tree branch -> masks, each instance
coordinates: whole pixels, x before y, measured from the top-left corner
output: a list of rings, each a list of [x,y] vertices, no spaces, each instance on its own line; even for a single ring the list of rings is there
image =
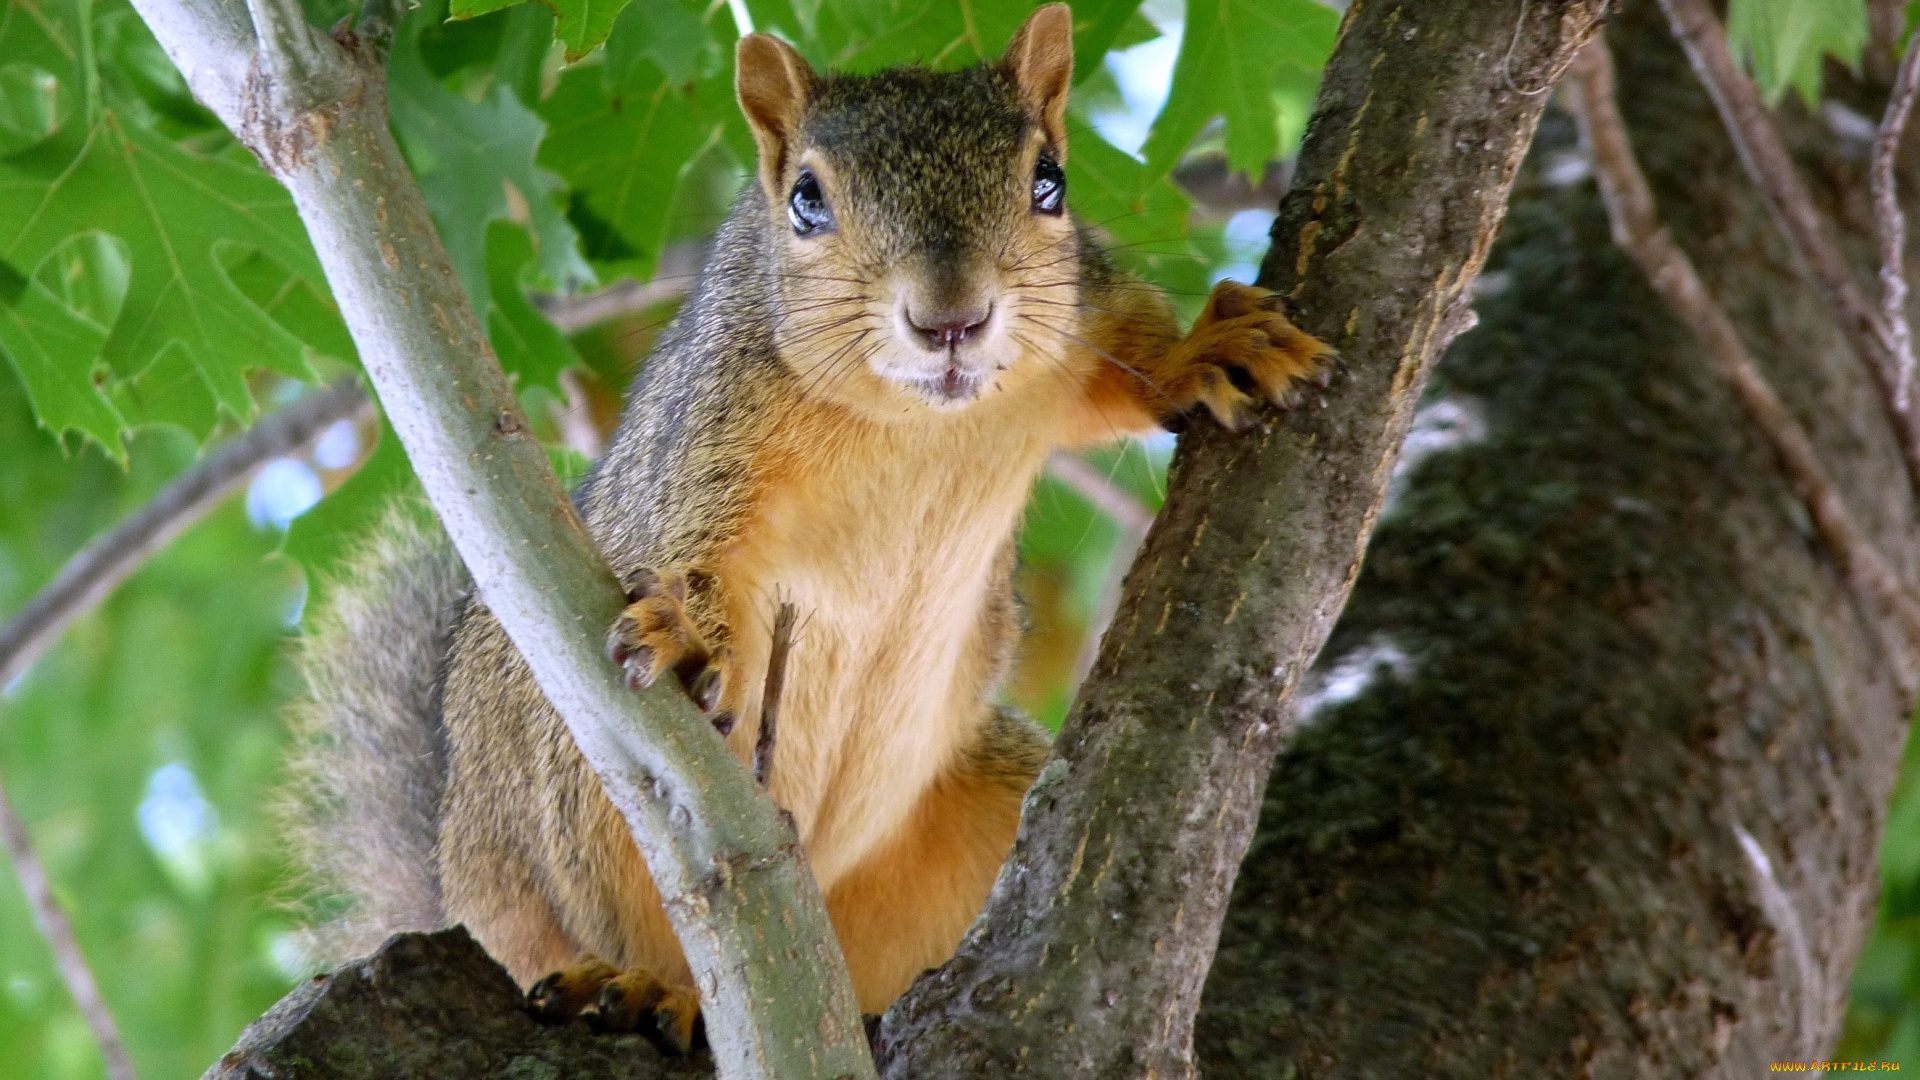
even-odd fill
[[[1877,312],[1867,300],[1814,203],[1753,80],[1740,71],[1728,45],[1726,31],[1707,0],[1659,0],[1696,73],[1711,96],[1748,175],[1759,188],[1781,232],[1815,286],[1821,290],[1846,340],[1877,377],[1889,419],[1902,452],[1911,489],[1920,495],[1920,410],[1906,409],[1900,361]]]
[[[36,925],[54,957],[62,977],[77,1008],[99,1047],[110,1080],[138,1080],[138,1076],[66,915],[53,892],[49,876],[39,858],[25,824],[13,806],[3,786],[0,786],[0,841],[4,843],[31,910]]]
[[[1909,645],[1920,644],[1920,602],[1857,527],[1808,437],[1759,370],[1727,315],[1712,299],[1693,264],[1658,220],[1651,190],[1634,155],[1614,97],[1612,62],[1603,40],[1596,40],[1576,61],[1569,84],[1571,104],[1590,150],[1616,243],[1629,253],[1680,321],[1695,335],[1781,462],[1821,536],[1866,610],[1894,616]],[[1902,692],[1911,695],[1915,688],[1903,679]]]
[[[659,889],[707,1009],[708,1029],[721,1077],[837,1078],[873,1075],[856,1000],[822,901],[792,828],[670,679],[636,696],[601,652],[604,633],[626,600],[577,517],[526,421],[456,277],[389,129],[384,84],[370,56],[303,27],[294,0],[249,0],[274,29],[267,43],[294,40],[285,56],[229,48],[218,57],[224,70],[316,76],[298,87],[250,77],[241,88],[183,64],[192,88],[290,191],[382,405],[484,600],[508,634],[627,823]],[[196,0],[138,0],[136,7],[173,57],[199,51]]]
[[[1903,414],[1909,409],[1915,362],[1912,333],[1905,305],[1909,294],[1905,270],[1905,214],[1898,197],[1895,164],[1906,123],[1920,86],[1920,49],[1910,43],[1901,61],[1889,101],[1873,145],[1870,173],[1876,231],[1881,247],[1882,321],[1896,366],[1896,407]]]
[[[1272,757],[1289,725],[1292,696],[1346,599],[1431,362],[1469,316],[1470,290],[1504,213],[1509,187],[1547,97],[1511,89],[1551,85],[1607,5],[1600,0],[1534,6],[1524,21],[1522,0],[1429,0],[1422,4],[1362,3],[1349,7],[1260,281],[1288,296],[1305,328],[1340,348],[1352,374],[1337,384],[1325,408],[1269,418],[1268,430],[1237,436],[1198,420],[1182,435],[1165,505],[1152,529],[1093,673],[1028,799],[1015,849],[983,913],[946,967],[920,980],[884,1017],[880,1043],[886,1075],[922,1079],[1011,1074],[1088,1077],[1190,1076],[1192,1019],[1238,863],[1246,850]]]
[[[348,418],[370,402],[351,377],[258,421],[251,430],[217,448],[161,490],[145,506],[71,557],[50,583],[0,628],[0,687],[22,674],[76,620],[92,610],[132,572],[247,482],[261,465],[304,447],[333,423]],[[117,1031],[25,825],[0,786],[0,832],[39,929],[54,956],[71,995],[99,1045],[110,1076],[117,1080],[137,1078]]]
[[[369,401],[351,377],[259,420],[249,431],[211,451],[190,469],[167,485],[137,512],[75,554],[43,589],[0,628],[0,687],[13,681],[74,621],[92,609],[150,557],[248,481],[255,470],[273,458],[291,454],[315,439],[332,423],[349,418]]]

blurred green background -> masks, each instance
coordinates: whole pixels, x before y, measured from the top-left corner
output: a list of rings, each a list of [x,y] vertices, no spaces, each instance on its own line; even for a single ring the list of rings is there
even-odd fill
[[[285,201],[190,95],[124,0],[0,0],[0,354],[0,596],[0,614],[19,609],[71,554],[192,464],[200,451],[354,359]],[[412,478],[394,440],[374,422],[339,424],[308,453],[280,461],[140,571],[0,696],[0,778],[30,828],[143,1077],[196,1077],[307,970],[293,942],[288,875],[267,811],[282,770],[283,704],[297,692],[287,652],[345,539]],[[951,68],[996,55],[1033,5],[1024,0],[713,0],[663,0],[620,7],[430,0],[405,21],[391,69],[395,127],[471,296],[555,461],[577,476],[677,299],[674,293],[744,178],[752,149],[731,102],[731,47],[741,21],[788,36],[817,64],[863,70],[916,59]],[[1274,174],[1298,143],[1343,4],[1295,0],[1092,0],[1075,5],[1078,67],[1068,179],[1075,211],[1107,231],[1125,260],[1170,291],[1189,315],[1214,279],[1251,280],[1272,219]],[[1019,547],[1029,630],[1007,698],[1057,727],[1137,532],[1051,476],[1036,487]],[[1886,907],[1862,964],[1843,1057],[1920,1056],[1920,773],[1920,770],[1901,784],[1885,849]],[[100,1059],[11,878],[0,883],[0,1077],[101,1077]],[[1746,0],[1730,20],[1767,87],[1817,97],[1820,56],[1858,57],[1860,0]],[[1085,454],[1080,469],[1148,513],[1158,506],[1171,437]],[[647,303],[589,324],[562,298],[626,280],[655,282]],[[246,331],[213,341],[130,333],[128,325],[164,324],[182,316],[227,311]],[[351,10],[342,0],[307,0],[311,19],[327,26]],[[163,241],[197,256],[161,275],[153,257]],[[1227,95],[1222,70],[1246,73],[1267,92]]]

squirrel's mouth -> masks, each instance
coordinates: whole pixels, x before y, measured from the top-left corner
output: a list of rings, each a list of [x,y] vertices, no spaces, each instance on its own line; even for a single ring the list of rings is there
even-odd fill
[[[969,404],[980,395],[986,381],[984,372],[971,370],[950,353],[948,361],[939,372],[904,381],[934,408],[953,408]]]

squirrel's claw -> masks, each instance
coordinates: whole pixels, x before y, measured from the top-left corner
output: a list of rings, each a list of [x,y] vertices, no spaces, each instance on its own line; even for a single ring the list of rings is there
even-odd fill
[[[633,969],[604,985],[597,1000],[582,1011],[581,1016],[594,1030],[604,1033],[641,1032],[671,1055],[690,1054],[704,1037],[704,1024],[696,991],[688,987],[669,986],[645,969]]]
[[[1294,326],[1280,310],[1281,298],[1268,290],[1224,280],[1215,287],[1202,314],[1180,347],[1188,353],[1190,400],[1204,404],[1220,423],[1231,430],[1241,430],[1253,420],[1256,410],[1255,395],[1283,408],[1294,408],[1304,400],[1306,385],[1325,388],[1330,381],[1335,353],[1329,346]]]
[[[578,1015],[599,996],[604,986],[619,976],[619,970],[599,957],[588,955],[569,967],[551,973],[534,984],[527,993],[527,1009],[540,1022],[552,1024],[564,1023]]]
[[[610,629],[607,641],[607,658],[623,668],[629,688],[638,691],[652,685],[664,672],[672,670],[702,713],[713,715],[720,707],[726,691],[726,652],[712,650],[686,611],[687,586],[684,574],[643,567],[625,578],[630,603]]]
[[[528,993],[528,1010],[542,1023],[556,1024],[579,1018],[601,1033],[641,1032],[668,1053],[685,1055],[704,1042],[704,1024],[696,991],[688,987],[671,986],[643,967],[621,972],[596,957],[589,956],[574,965],[540,979]]]

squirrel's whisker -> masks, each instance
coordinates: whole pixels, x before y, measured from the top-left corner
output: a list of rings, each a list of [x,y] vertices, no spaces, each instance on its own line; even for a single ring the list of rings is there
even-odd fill
[[[1046,329],[1095,353],[1150,388],[1162,398],[1172,400],[1153,380],[1137,369],[1128,365],[1110,353],[1086,340],[1061,328],[1053,326],[1030,314],[1018,313],[1016,317],[1028,320]]]

